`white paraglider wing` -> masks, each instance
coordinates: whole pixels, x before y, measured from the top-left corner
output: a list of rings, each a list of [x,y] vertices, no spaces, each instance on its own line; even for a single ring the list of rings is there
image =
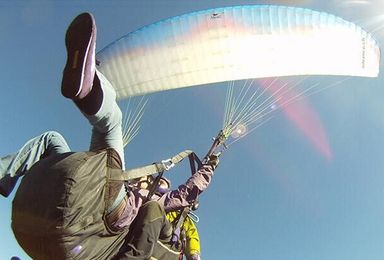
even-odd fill
[[[116,89],[118,98],[140,95],[166,90],[211,83],[242,79],[296,75],[345,75],[371,77],[377,76],[379,71],[380,50],[372,36],[354,24],[333,15],[307,9],[281,6],[261,5],[219,8],[191,13],[175,17],[158,22],[128,34],[104,48],[97,54],[98,68],[111,82]]]

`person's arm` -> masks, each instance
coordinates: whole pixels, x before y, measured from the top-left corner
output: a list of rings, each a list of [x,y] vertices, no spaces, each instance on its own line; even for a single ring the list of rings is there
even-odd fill
[[[207,188],[210,183],[215,169],[219,163],[218,156],[211,156],[202,166],[202,167],[187,180],[186,183],[181,185],[176,189],[166,193],[159,199],[159,203],[164,206],[164,208],[167,212],[184,208],[184,207],[192,205],[196,200],[199,194],[203,192]]]
[[[113,217],[109,217],[109,219],[107,215],[107,220],[109,220],[110,228],[120,230],[130,225],[138,214],[140,208],[147,200],[148,191],[141,189],[133,187],[129,187],[126,197],[124,199],[124,205],[120,206],[122,207],[120,212],[116,213],[117,217],[113,219]]]

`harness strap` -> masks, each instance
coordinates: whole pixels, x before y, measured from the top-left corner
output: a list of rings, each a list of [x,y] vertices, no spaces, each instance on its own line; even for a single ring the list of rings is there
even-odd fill
[[[191,210],[190,207],[185,207],[179,216],[179,219],[178,217],[177,222],[174,228],[175,230],[181,227],[184,222],[184,221],[186,217],[190,211]]]
[[[197,169],[200,169],[202,165],[202,162],[201,161],[195,153],[193,153],[189,155],[189,159],[191,171],[192,176],[197,170],[196,169],[196,163],[197,165]]]
[[[156,190],[159,184],[160,180],[162,177],[164,172],[160,172],[157,176],[153,182],[150,186],[149,192],[147,196],[147,199],[150,200],[155,192],[156,192]]]
[[[109,180],[114,181],[126,181],[154,174],[163,172],[167,170],[174,165],[180,162],[185,158],[191,155],[197,156],[190,150],[186,150],[177,154],[168,160],[165,160],[172,165],[167,165],[164,163],[156,163],[149,165],[128,170],[123,171],[120,169],[109,169],[110,173],[110,177]]]

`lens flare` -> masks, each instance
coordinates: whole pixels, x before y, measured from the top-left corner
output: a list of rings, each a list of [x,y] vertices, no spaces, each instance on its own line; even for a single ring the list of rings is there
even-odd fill
[[[239,124],[235,126],[232,131],[231,137],[236,138],[234,139],[242,137],[247,134],[248,130],[247,126],[244,124]]]
[[[82,249],[82,245],[79,245],[75,247],[71,250],[72,252],[72,253],[76,255],[80,253]]]

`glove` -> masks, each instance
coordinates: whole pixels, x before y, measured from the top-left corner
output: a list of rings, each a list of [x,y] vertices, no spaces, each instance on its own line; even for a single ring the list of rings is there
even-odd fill
[[[213,154],[205,158],[204,163],[206,165],[210,165],[213,169],[214,170],[216,169],[219,163],[219,159],[220,153],[216,153],[218,154]]]

